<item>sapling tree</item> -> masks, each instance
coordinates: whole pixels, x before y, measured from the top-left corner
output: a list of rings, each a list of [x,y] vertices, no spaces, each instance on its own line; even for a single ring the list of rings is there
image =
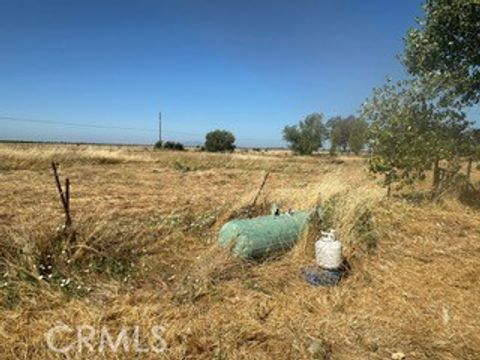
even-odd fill
[[[464,140],[465,130],[468,124],[464,119],[464,114],[451,108],[442,108],[429,98],[415,82],[403,81],[395,84],[389,82],[381,88],[375,89],[373,95],[364,105],[361,112],[361,118],[370,123],[369,133],[371,156],[369,162],[370,170],[375,173],[380,173],[384,175],[384,183],[388,188],[390,193],[392,184],[396,183],[400,185],[410,184],[417,180],[424,179],[426,171],[433,168],[434,172],[433,191],[438,185],[438,166],[441,161],[446,161],[450,164],[455,164],[460,155],[457,149],[458,144]]]
[[[462,109],[477,104],[480,100],[480,54],[479,50],[480,37],[480,2],[476,0],[426,0],[424,5],[425,15],[418,20],[418,26],[410,29],[406,37],[403,62],[412,78],[394,85],[390,83],[377,90],[363,108],[362,117],[371,122],[370,134],[372,155],[370,161],[371,171],[385,174],[385,184],[390,187],[393,183],[410,183],[425,176],[427,169],[433,169],[433,193],[437,193],[441,182],[441,166],[452,179],[460,169],[463,162],[467,159],[467,178],[471,170],[472,162],[476,159],[478,148],[475,140],[476,132],[468,128],[470,124],[465,119]]]

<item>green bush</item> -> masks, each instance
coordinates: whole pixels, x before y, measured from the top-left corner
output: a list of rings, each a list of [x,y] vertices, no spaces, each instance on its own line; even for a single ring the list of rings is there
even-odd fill
[[[163,144],[162,141],[157,141],[154,145],[154,149],[161,149]]]
[[[164,143],[163,146],[164,149],[181,151],[185,150],[183,144],[179,142],[168,141]]]
[[[234,135],[230,132],[225,130],[216,130],[210,132],[206,135],[205,150],[211,152],[230,152],[234,151],[235,147],[234,142],[235,144],[235,139]]]

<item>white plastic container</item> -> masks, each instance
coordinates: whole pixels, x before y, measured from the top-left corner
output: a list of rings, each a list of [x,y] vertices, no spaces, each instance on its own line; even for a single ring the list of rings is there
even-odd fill
[[[335,234],[335,230],[330,230],[330,232],[322,232],[322,237],[315,243],[315,247],[316,261],[317,265],[325,269],[336,269],[340,267],[342,263],[342,246],[341,242],[336,239]]]

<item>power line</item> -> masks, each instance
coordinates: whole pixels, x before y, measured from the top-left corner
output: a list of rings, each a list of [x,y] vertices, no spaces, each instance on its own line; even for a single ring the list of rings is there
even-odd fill
[[[105,126],[101,125],[87,124],[64,122],[44,120],[31,119],[27,118],[18,118],[14,117],[0,116],[0,120],[15,121],[44,124],[59,125],[78,127],[88,128],[107,129],[130,130],[150,132],[155,131],[154,129],[141,128],[127,127]]]
[[[34,123],[42,124],[57,125],[63,125],[67,126],[87,128],[106,129],[129,130],[137,131],[152,132],[157,131],[156,129],[150,128],[123,127],[111,126],[98,125],[92,124],[85,124],[66,122],[33,119],[29,118],[21,118],[4,116],[0,116],[0,120],[14,121]],[[177,131],[168,131],[169,133],[185,135],[196,136],[203,136],[202,134],[185,132]]]
[[[100,125],[90,124],[85,124],[70,122],[66,122],[46,120],[35,119],[29,118],[23,118],[7,116],[0,116],[0,120],[10,121],[17,122],[22,122],[42,124],[49,125],[58,125],[76,127],[84,128],[103,129],[112,129],[119,130],[136,131],[149,132],[150,133],[158,131],[164,131],[158,129],[148,128],[127,127],[111,126]],[[205,134],[187,132],[179,131],[170,131],[170,130],[166,133],[171,134],[183,135],[203,138]],[[258,139],[241,137],[237,137],[236,136],[237,140],[246,141],[250,141],[259,142],[263,141],[276,142],[279,140],[277,139]]]

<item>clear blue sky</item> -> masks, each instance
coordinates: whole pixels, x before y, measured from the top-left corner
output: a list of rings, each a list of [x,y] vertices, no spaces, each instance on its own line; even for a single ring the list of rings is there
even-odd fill
[[[157,137],[157,112],[162,110],[164,122],[164,139],[202,142],[206,131],[222,127],[234,132],[240,145],[271,146],[282,145],[281,130],[287,124],[295,123],[311,112],[322,112],[327,116],[355,114],[374,86],[382,85],[386,75],[399,79],[405,75],[395,55],[402,52],[404,34],[421,12],[421,1],[411,0],[298,0],[189,0],[129,0],[0,0],[0,116],[52,121],[147,129],[151,131],[87,128],[0,120],[0,139],[15,139],[153,143]]]

